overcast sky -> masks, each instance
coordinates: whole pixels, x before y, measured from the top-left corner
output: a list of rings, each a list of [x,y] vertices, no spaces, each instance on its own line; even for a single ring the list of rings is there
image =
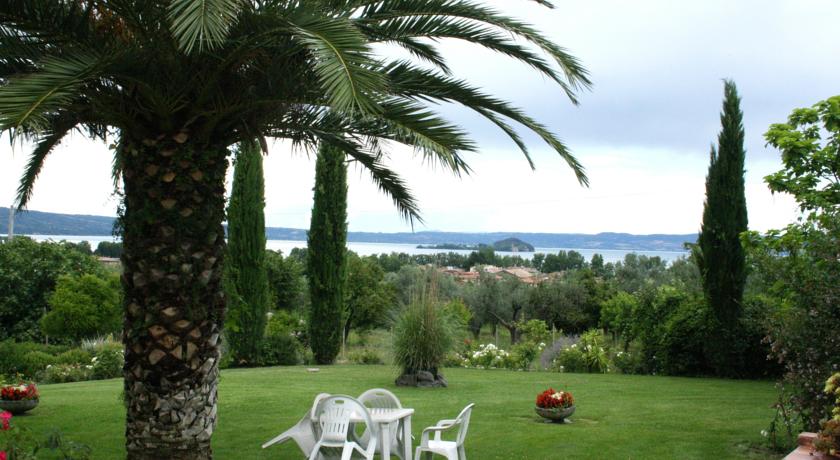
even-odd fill
[[[724,78],[734,79],[742,98],[747,147],[746,182],[750,228],[761,231],[781,227],[797,218],[796,207],[788,196],[770,195],[762,177],[781,168],[778,151],[765,147],[763,136],[771,122],[783,122],[791,111],[840,93],[840,42],[836,35],[840,4],[837,0],[727,0],[681,1],[555,0],[556,10],[546,10],[524,0],[504,0],[489,2],[533,24],[584,62],[594,82],[592,90],[581,94],[579,107],[572,106],[558,88],[520,64],[455,41],[441,44],[455,74],[483,87],[486,91],[514,102],[556,131],[585,166],[591,182],[590,188],[581,188],[563,162],[529,135],[537,170],[532,172],[513,144],[488,123],[459,108],[441,106],[440,111],[470,131],[481,146],[480,153],[466,156],[475,173],[460,180],[413,157],[409,149],[394,148],[389,164],[403,175],[420,201],[425,223],[414,230],[465,231],[691,233],[700,229],[709,147],[717,136]],[[54,151],[40,177],[28,209],[77,214],[115,215],[116,203],[111,193],[110,153],[105,145],[90,142],[77,134]],[[308,228],[315,159],[291,151],[284,142],[275,142],[266,161],[266,225]],[[387,198],[379,193],[365,172],[351,166],[348,217],[350,231],[410,231]],[[11,205],[29,148],[12,148],[6,140],[0,148],[0,204]]]

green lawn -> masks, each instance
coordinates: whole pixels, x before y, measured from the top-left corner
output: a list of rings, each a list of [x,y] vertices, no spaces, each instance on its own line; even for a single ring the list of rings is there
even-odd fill
[[[772,382],[617,375],[565,374],[492,370],[447,369],[448,389],[406,389],[393,386],[394,370],[389,366],[326,366],[318,373],[308,373],[304,367],[223,370],[219,395],[219,423],[214,438],[214,451],[218,459],[300,458],[293,443],[261,451],[260,444],[297,422],[318,392],[358,395],[367,388],[381,387],[393,390],[407,407],[415,408],[413,431],[418,440],[422,428],[442,418],[453,418],[466,403],[476,402],[467,442],[467,455],[472,459],[534,459],[677,458],[681,459],[776,458],[755,447],[763,444],[759,431],[766,428],[773,412],[769,407],[776,395]],[[95,459],[122,458],[124,408],[120,402],[121,380],[103,381],[41,386],[42,398],[40,407],[14,421],[38,431],[57,425],[68,438],[92,446]],[[549,386],[571,390],[577,399],[577,411],[569,425],[543,424],[531,409],[537,393]]]

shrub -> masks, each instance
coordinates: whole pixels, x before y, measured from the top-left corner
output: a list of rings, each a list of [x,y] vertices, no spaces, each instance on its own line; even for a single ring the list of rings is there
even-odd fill
[[[452,324],[437,305],[431,299],[423,298],[414,302],[405,308],[394,325],[393,338],[393,345],[395,364],[401,368],[403,374],[413,374],[419,371],[430,371],[434,376],[438,374],[437,370],[441,365],[447,353],[452,349],[454,333]]]
[[[561,350],[556,356],[552,363],[552,370],[562,372],[583,373],[588,372],[588,367],[585,356],[577,344],[573,344],[568,347]]]
[[[510,354],[506,351],[497,347],[493,344],[481,344],[474,350],[468,351],[463,360],[463,366],[487,369],[503,368],[507,368],[510,358]]]
[[[612,357],[612,364],[614,369],[624,374],[640,374],[644,372],[640,354],[634,351],[617,351]]]
[[[552,370],[563,372],[576,372],[605,373],[610,370],[610,363],[608,350],[605,347],[605,341],[600,331],[594,330],[590,330],[581,335],[579,343],[574,343],[560,350],[556,356],[552,363]]]
[[[364,348],[364,349],[353,352],[349,354],[349,360],[355,364],[359,364],[376,365],[384,363],[382,358],[375,350]]]
[[[544,343],[537,343],[530,341],[524,341],[515,345],[511,348],[510,359],[506,362],[508,368],[520,370],[528,370],[533,362],[542,350],[544,347]]]
[[[264,366],[289,365],[295,365],[299,363],[299,345],[297,341],[291,334],[282,332],[268,334],[263,341],[263,352],[257,365]]]
[[[106,280],[96,276],[86,274],[79,277],[65,276],[59,277],[55,290],[48,300],[51,310],[39,321],[43,332],[50,335],[77,341],[89,337],[118,331],[121,325],[120,290],[118,277],[113,276]]]
[[[31,342],[15,342],[11,340],[0,342],[0,379],[4,376],[9,378],[14,377],[18,374],[25,374],[28,365],[25,360],[25,355],[30,352],[36,351],[45,353],[51,355],[56,355],[66,350],[66,346],[47,345]],[[32,378],[30,374],[26,376]]]
[[[93,356],[92,353],[79,348],[75,348],[66,351],[56,356],[56,364],[89,364]]]
[[[714,324],[714,319],[706,305],[698,299],[686,299],[666,321],[656,355],[657,359],[656,370],[662,373],[670,375],[698,375],[708,374],[713,371],[708,364],[711,360],[707,358],[705,348],[710,326]]]
[[[42,340],[43,336],[38,325],[39,320],[48,306],[47,299],[55,288],[56,281],[60,275],[72,274],[76,276],[87,273],[102,273],[104,270],[94,257],[83,254],[66,243],[44,242],[39,243],[25,237],[17,237],[12,240],[0,245],[0,340],[11,338],[20,341]]]
[[[121,347],[117,349],[110,347],[103,347],[91,360],[91,364],[93,365],[92,376],[95,379],[108,379],[120,377],[122,376],[124,361],[123,350]]]
[[[41,380],[45,383],[64,383],[91,380],[93,373],[93,364],[87,364],[83,365],[79,364],[57,364],[46,367]]]
[[[42,351],[33,350],[26,353],[22,356],[20,373],[26,377],[36,379],[47,366],[56,363],[56,357]]]

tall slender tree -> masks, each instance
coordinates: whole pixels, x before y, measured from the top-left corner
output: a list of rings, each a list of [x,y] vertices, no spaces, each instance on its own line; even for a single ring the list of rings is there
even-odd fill
[[[228,233],[227,262],[225,266],[225,282],[228,307],[225,325],[234,363],[243,366],[254,365],[259,362],[270,297],[265,259],[266,242],[264,216],[264,184],[262,154],[258,143],[248,140],[240,143],[235,159],[233,185],[228,211]]]
[[[740,99],[734,82],[727,80],[724,84],[724,95],[723,108],[720,117],[722,128],[719,134],[717,147],[712,146],[706,185],[706,200],[704,208],[702,225],[698,240],[697,259],[702,278],[704,293],[716,321],[710,329],[713,336],[709,342],[709,360],[720,375],[737,375],[741,367],[739,342],[737,338],[741,316],[743,295],[746,278],[745,254],[739,236],[748,229],[748,220],[744,187],[744,164],[745,160],[744,137]]]
[[[437,45],[441,39],[457,38],[521,62],[561,87],[574,104],[579,90],[590,85],[586,70],[574,56],[526,23],[506,15],[478,0],[344,0],[340,1],[190,0],[148,1],[104,0],[0,0],[0,131],[31,141],[33,148],[19,187],[18,207],[25,207],[46,158],[68,133],[79,131],[91,138],[114,143],[114,173],[124,190],[123,262],[126,423],[126,446],[129,459],[209,458],[217,414],[219,342],[225,310],[222,275],[226,242],[222,225],[228,147],[240,141],[264,137],[284,138],[311,147],[328,141],[368,169],[379,187],[393,197],[405,217],[417,216],[418,210],[403,181],[384,164],[386,148],[396,143],[408,145],[457,174],[469,171],[462,153],[477,150],[467,133],[430,109],[426,103],[453,102],[472,109],[502,130],[531,162],[527,146],[514,124],[534,133],[567,162],[583,185],[587,182],[582,166],[553,132],[520,109],[452,75]],[[382,44],[409,52],[410,58],[393,59],[396,53],[382,52]],[[530,1],[551,9],[549,0]]]
[[[310,342],[316,362],[323,364],[333,363],[340,349],[342,338],[345,288],[347,264],[346,257],[346,238],[347,168],[344,151],[324,143],[320,148],[317,156],[313,206],[308,241],[308,269],[311,304],[309,327],[310,333]]]

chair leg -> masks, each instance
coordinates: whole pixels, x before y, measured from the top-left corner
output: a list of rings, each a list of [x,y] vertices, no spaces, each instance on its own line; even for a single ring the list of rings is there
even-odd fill
[[[462,445],[458,447],[459,456],[459,460],[466,460],[467,458],[465,453],[465,449],[463,445]]]

